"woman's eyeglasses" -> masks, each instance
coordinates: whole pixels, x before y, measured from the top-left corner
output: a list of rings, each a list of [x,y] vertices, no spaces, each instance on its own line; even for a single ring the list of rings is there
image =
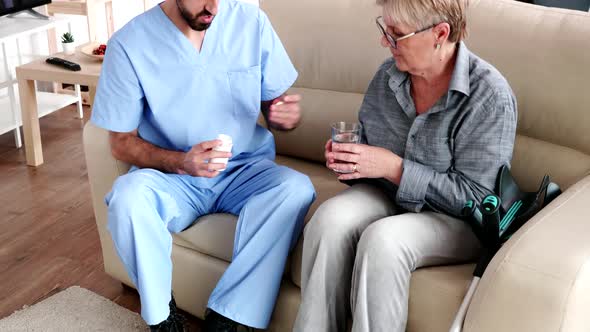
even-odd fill
[[[420,30],[415,31],[397,38],[394,37],[386,31],[382,16],[380,16],[376,18],[376,22],[377,26],[381,33],[385,36],[392,48],[397,49],[397,42],[401,40],[409,38],[417,34],[428,30],[436,26],[437,24],[428,27]]]

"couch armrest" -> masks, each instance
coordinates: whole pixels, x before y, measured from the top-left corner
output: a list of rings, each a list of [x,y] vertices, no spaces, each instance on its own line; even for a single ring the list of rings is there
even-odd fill
[[[113,269],[119,271],[121,267],[111,268],[111,263],[120,264],[114,250],[111,238],[106,229],[107,221],[107,209],[104,200],[105,195],[109,192],[115,179],[119,176],[126,173],[130,166],[113,158],[111,153],[107,131],[88,122],[84,127],[83,138],[84,148],[92,199],[93,207],[102,248],[105,266],[105,270],[113,276]],[[121,278],[126,278],[126,273]]]
[[[469,308],[463,331],[491,332],[502,331],[558,331],[562,332],[579,331],[587,331],[590,324],[590,317],[587,313],[590,303],[590,175],[571,187],[533,218],[503,246],[487,268]]]

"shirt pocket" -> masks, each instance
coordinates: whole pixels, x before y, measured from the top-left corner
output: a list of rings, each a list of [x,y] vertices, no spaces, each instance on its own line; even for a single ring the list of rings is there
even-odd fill
[[[261,85],[261,70],[260,66],[255,66],[244,69],[228,72],[228,77],[235,117],[239,117],[243,116],[250,117],[258,117],[260,111]]]
[[[417,137],[413,150],[414,159],[421,164],[432,167],[435,171],[443,173],[448,171],[453,165],[453,159],[454,139],[446,137]]]

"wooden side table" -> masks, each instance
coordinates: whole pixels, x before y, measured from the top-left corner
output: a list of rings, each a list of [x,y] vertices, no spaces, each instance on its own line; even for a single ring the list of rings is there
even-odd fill
[[[13,129],[15,140],[15,144],[17,148],[21,147],[21,138],[19,128],[21,124],[21,117],[20,106],[18,102],[17,80],[13,72],[14,67],[31,61],[37,59],[46,58],[46,55],[36,54],[31,54],[28,52],[22,52],[19,41],[23,38],[31,36],[39,33],[44,33],[48,30],[56,27],[69,24],[70,19],[62,17],[45,20],[33,19],[25,16],[21,17],[0,17],[0,44],[2,51],[2,61],[0,61],[3,65],[0,71],[0,89],[8,89],[8,97],[0,97],[0,135]],[[37,93],[39,105],[39,116],[43,116],[73,103],[77,103],[79,112],[82,110],[82,104],[78,97],[65,94],[59,94],[44,92]],[[17,54],[15,58],[10,57],[7,51],[7,44],[16,43]]]
[[[84,55],[79,52],[73,55],[66,55],[62,53],[56,54],[56,56],[78,63],[81,67],[81,71],[73,72],[45,63],[45,59],[40,59],[16,68],[16,74],[18,82],[22,116],[24,137],[24,142],[26,150],[26,160],[28,165],[33,166],[40,166],[43,162],[42,146],[38,114],[37,97],[37,93],[35,87],[35,81],[40,81],[55,82],[78,85],[85,85],[89,87],[90,99],[92,102],[95,95],[99,77],[102,66],[102,62]]]

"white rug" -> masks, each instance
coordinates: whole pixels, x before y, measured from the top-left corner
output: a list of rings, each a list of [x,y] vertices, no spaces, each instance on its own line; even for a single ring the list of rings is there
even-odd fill
[[[139,315],[108,300],[88,290],[77,286],[73,286],[50,297],[30,307],[25,308],[14,313],[8,317],[0,320],[0,331],[53,331],[57,332],[72,331],[149,331],[148,327]]]

